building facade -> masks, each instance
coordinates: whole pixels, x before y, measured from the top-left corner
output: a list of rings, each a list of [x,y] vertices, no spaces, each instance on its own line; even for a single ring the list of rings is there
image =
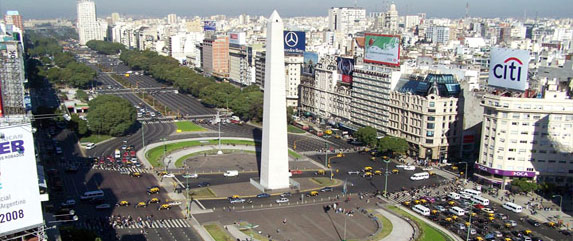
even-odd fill
[[[23,49],[21,43],[10,38],[3,38],[0,42],[0,117],[4,117],[12,115],[22,115],[26,113],[26,93],[24,87],[25,81],[26,83],[24,66]]]
[[[18,28],[22,31],[24,31],[24,27],[22,17],[19,13],[18,11],[7,11],[5,17],[4,15],[4,20],[7,25],[11,25],[10,24],[17,27]]]
[[[285,55],[285,63],[286,79],[285,77],[286,83],[286,89],[287,107],[298,107],[299,91],[299,86],[301,82],[302,65],[304,61],[303,55]]]
[[[309,112],[326,119],[332,120],[335,122],[350,120],[351,116],[352,102],[351,91],[349,87],[338,82],[337,66],[336,59],[331,56],[324,56],[316,66],[314,76],[310,76],[302,81],[300,87],[300,106],[304,112]]]
[[[227,78],[229,75],[229,41],[228,36],[220,36],[214,35],[209,38],[203,39],[202,54],[202,63],[203,69],[206,74],[221,78]]]
[[[571,190],[573,179],[573,134],[572,130],[573,124],[573,101],[563,92],[552,92],[546,91],[543,98],[506,97],[488,94],[483,97],[482,105],[484,108],[481,145],[479,159],[475,164],[476,172],[475,176],[487,183],[491,183],[505,187],[514,178],[528,178],[541,183],[545,182],[554,183],[560,186],[564,186]]]
[[[419,158],[433,161],[444,160],[450,157],[459,155],[462,132],[463,104],[463,96],[455,78],[451,75],[429,74],[423,79],[400,80],[395,90],[390,93],[390,98],[387,105],[388,113],[387,135],[403,138],[409,142],[411,155]]]
[[[96,10],[94,1],[84,0],[80,0],[77,4],[77,26],[79,37],[79,41],[81,45],[85,45],[89,40],[103,40],[104,38],[100,27],[97,21],[96,16]]]
[[[245,45],[231,44],[229,47],[229,79],[234,82],[238,83],[238,84],[247,86],[252,84],[251,81],[254,69],[252,68],[253,60],[252,51],[251,47]]]
[[[364,8],[348,7],[342,7],[338,8],[333,8],[329,9],[328,14],[329,28],[331,31],[340,32],[347,34],[354,34],[354,33],[366,30],[368,25],[366,19],[366,11]]]

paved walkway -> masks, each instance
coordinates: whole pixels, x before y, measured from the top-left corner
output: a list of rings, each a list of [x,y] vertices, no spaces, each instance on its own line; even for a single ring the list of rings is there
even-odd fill
[[[398,216],[395,215],[382,209],[376,209],[376,211],[385,217],[389,219],[392,224],[393,229],[391,233],[381,241],[409,241],[412,236],[414,231],[411,225],[406,221]],[[384,228],[386,227],[381,227]]]

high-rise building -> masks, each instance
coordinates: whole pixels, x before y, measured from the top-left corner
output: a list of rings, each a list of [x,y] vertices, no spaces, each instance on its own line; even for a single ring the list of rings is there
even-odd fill
[[[431,25],[427,28],[426,33],[426,39],[438,44],[444,44],[448,42],[450,38],[450,30],[448,26],[439,26]]]
[[[7,11],[6,15],[4,16],[4,20],[6,24],[10,24],[15,26],[19,28],[20,30],[24,31],[24,27],[22,17],[19,13],[18,11],[13,11]]]
[[[249,85],[254,84],[250,81],[253,79],[252,75],[254,75],[254,62],[253,51],[250,46],[234,44],[230,44],[229,49],[229,79],[233,81],[242,85]]]
[[[120,21],[121,19],[120,14],[116,12],[115,12],[111,14],[111,24],[114,24]]]
[[[206,74],[222,78],[227,78],[229,75],[229,37],[225,35],[223,36],[216,35],[212,35],[211,37],[203,40],[202,51],[202,63],[203,69]]]
[[[176,24],[177,22],[177,15],[175,14],[168,14],[167,18],[168,22],[168,24]]]
[[[333,8],[329,9],[328,13],[329,27],[331,31],[340,32],[347,34],[353,34],[357,32],[364,31],[368,26],[366,18],[366,11],[364,8],[350,7],[342,7],[338,8]]]
[[[567,94],[567,89],[559,85],[554,80],[544,86],[545,92],[541,95],[531,95],[538,98],[526,98],[522,96],[510,97],[488,94],[483,97],[482,104],[484,108],[480,151],[479,160],[475,165],[476,172],[474,176],[486,182],[503,188],[514,179],[525,178],[532,180],[536,179],[538,183],[552,183],[562,187],[566,187],[568,192],[572,191],[573,176],[571,175],[573,167],[573,135],[571,131],[573,127],[573,101]]]
[[[98,23],[96,17],[96,13],[95,2],[88,0],[79,0],[77,4],[77,27],[79,35],[79,41],[81,45],[85,45],[89,40],[103,40],[104,38],[102,33],[102,29]]]

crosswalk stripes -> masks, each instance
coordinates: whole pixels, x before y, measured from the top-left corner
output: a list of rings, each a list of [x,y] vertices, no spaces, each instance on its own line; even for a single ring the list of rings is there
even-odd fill
[[[97,165],[93,167],[93,169],[100,170],[116,171],[121,172],[123,171],[131,173],[136,172],[142,173],[146,173],[149,171],[147,170],[142,168],[136,167],[113,167],[101,166]]]
[[[184,228],[191,227],[191,225],[184,219],[166,219],[162,220],[157,220],[150,223],[149,221],[144,221],[141,223],[135,223],[126,227],[124,226],[119,226],[115,228],[120,229],[131,229],[152,228]]]

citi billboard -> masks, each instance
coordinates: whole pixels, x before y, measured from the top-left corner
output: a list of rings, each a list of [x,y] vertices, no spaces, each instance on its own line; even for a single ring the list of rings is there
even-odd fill
[[[528,50],[519,50],[503,48],[492,48],[491,52],[490,65],[488,84],[490,86],[499,87],[508,89],[525,91],[528,87],[528,67],[530,56]]]

